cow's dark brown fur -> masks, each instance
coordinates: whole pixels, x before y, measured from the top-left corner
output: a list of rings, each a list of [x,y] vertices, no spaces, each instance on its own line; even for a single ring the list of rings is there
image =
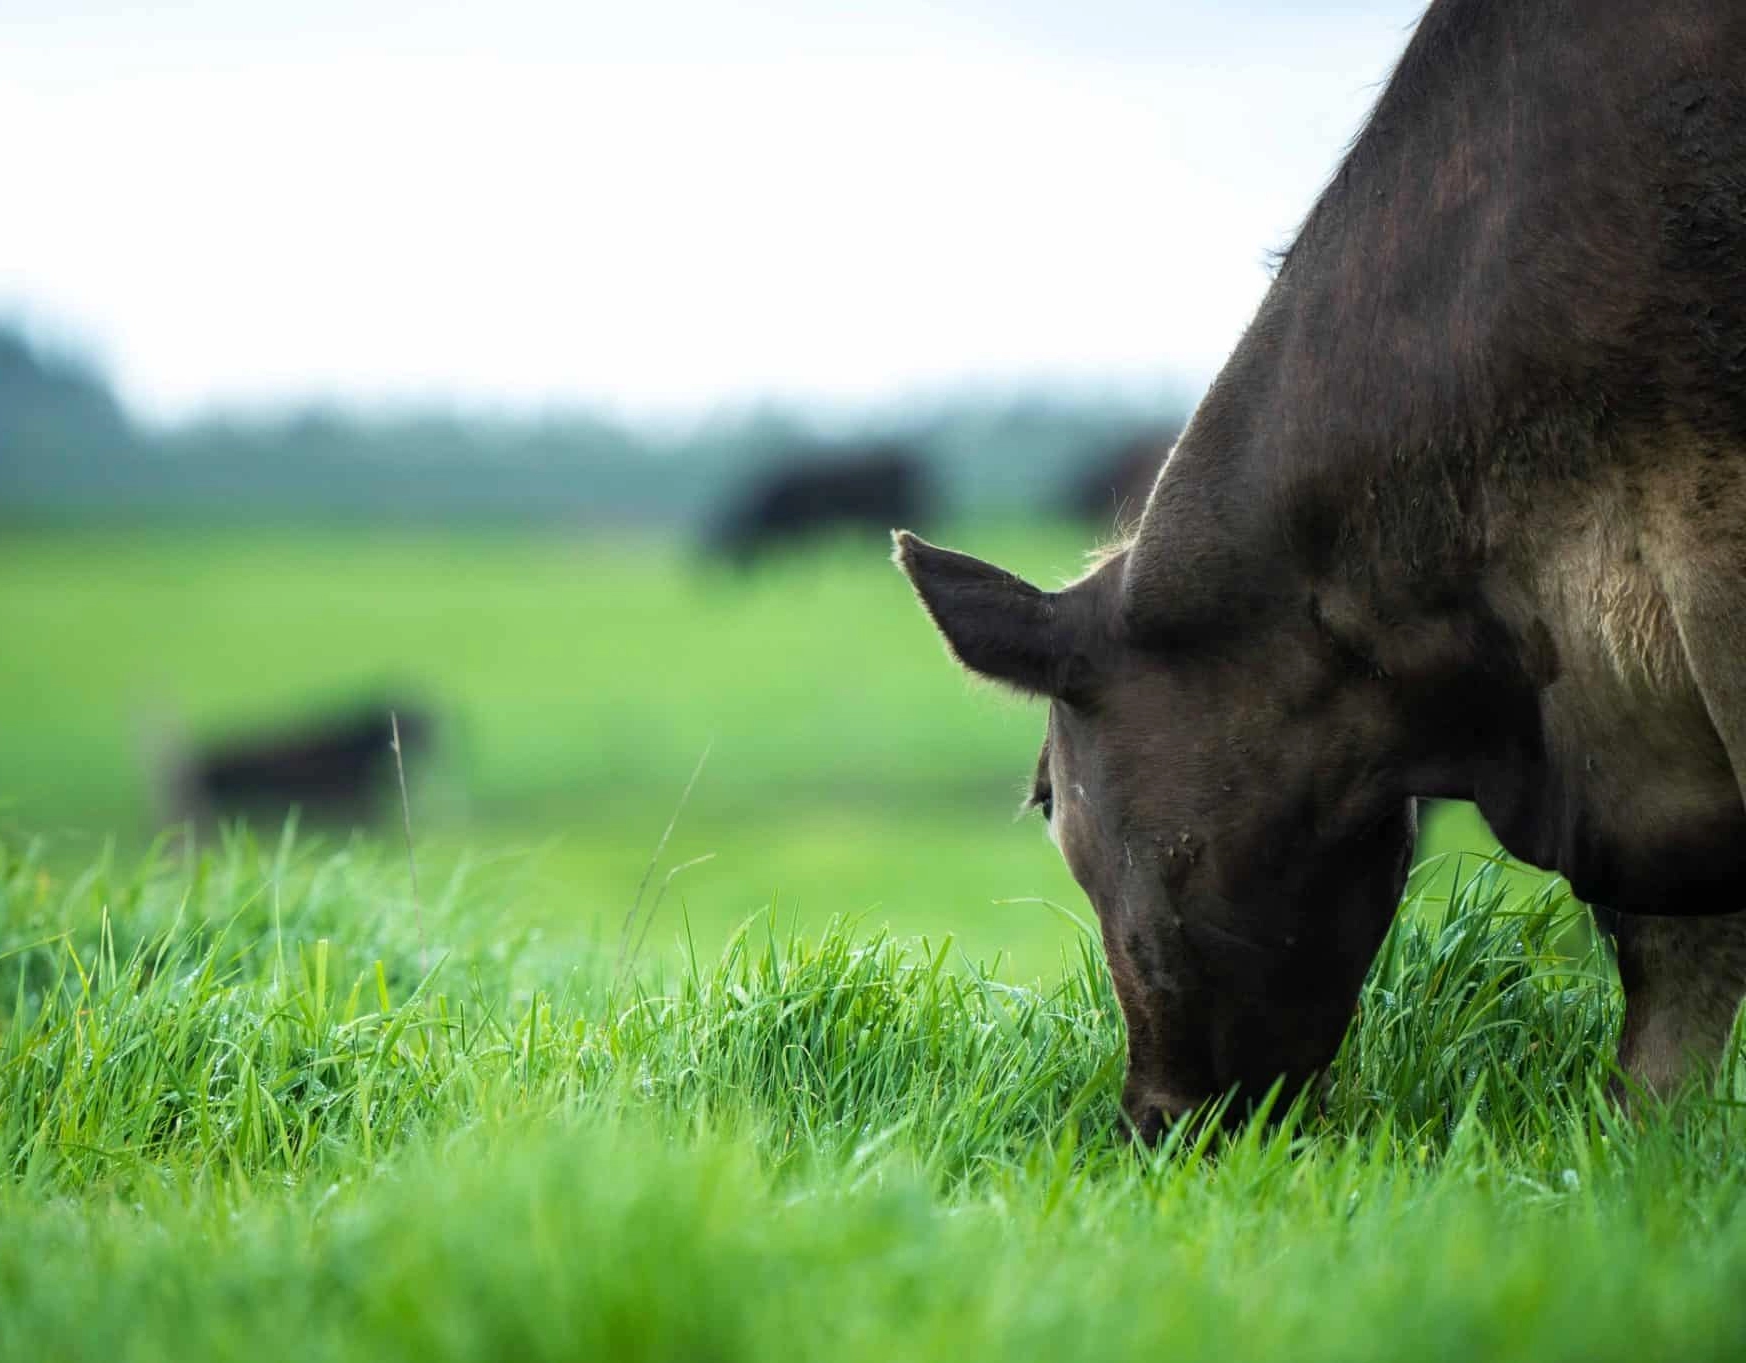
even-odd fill
[[[1072,587],[1045,594],[901,535],[898,557],[957,655],[970,667],[1052,699],[1039,790],[1069,864],[1095,904],[1130,1035],[1127,1111],[1142,1131],[1216,1094],[1305,1082],[1331,1059],[1403,884],[1419,796],[1475,799],[1509,851],[1564,873],[1581,896],[1615,910],[1627,1005],[1623,1063],[1646,1084],[1664,1089],[1719,1052],[1746,979],[1746,918],[1662,916],[1737,912],[1746,869],[1746,8],[1727,0],[1436,0],[1352,149],[1307,219],[1254,320],[1162,470],[1133,541]]]

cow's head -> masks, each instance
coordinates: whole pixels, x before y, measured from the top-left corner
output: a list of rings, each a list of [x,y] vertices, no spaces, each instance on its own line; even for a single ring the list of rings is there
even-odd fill
[[[1414,836],[1414,804],[1377,764],[1387,722],[1362,689],[1345,684],[1346,670],[1309,610],[1286,610],[1267,632],[1237,625],[1179,640],[1147,618],[1127,580],[1128,554],[1119,552],[1063,591],[1043,591],[991,565],[899,532],[895,555],[956,658],[971,671],[1050,702],[1032,797],[1074,875],[1094,905],[1130,1038],[1125,1110],[1143,1137],[1153,1138],[1164,1123],[1234,1089],[1236,1113],[1280,1079],[1297,1088],[1331,1061],[1346,1031],[1360,983],[1399,902]]]

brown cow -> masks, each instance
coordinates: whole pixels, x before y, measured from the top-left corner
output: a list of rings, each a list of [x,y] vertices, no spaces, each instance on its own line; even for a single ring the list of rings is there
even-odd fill
[[[1294,1088],[1327,1066],[1343,1038],[1361,980],[1398,905],[1421,797],[1474,799],[1511,853],[1565,874],[1579,896],[1612,912],[1626,1002],[1622,1066],[1650,1089],[1667,1090],[1721,1053],[1746,982],[1746,916],[1692,916],[1741,909],[1746,867],[1746,6],[1734,0],[1434,0],[1346,159],[1308,216],[1253,321],[1159,475],[1133,539],[1065,590],[1043,592],[992,566],[899,534],[897,556],[955,655],[969,668],[1051,702],[1034,798],[1095,908],[1129,1032],[1125,1110],[1144,1136],[1216,1094],[1252,1099],[1281,1076]]]

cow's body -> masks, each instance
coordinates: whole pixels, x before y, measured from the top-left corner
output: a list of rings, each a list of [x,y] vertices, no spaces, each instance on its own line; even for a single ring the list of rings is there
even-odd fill
[[[1219,610],[1256,579],[1245,571],[1244,550],[1315,590],[1332,624],[1372,652],[1409,633],[1414,647],[1456,629],[1436,667],[1486,702],[1456,707],[1437,694],[1426,731],[1469,709],[1473,731],[1452,748],[1454,794],[1475,797],[1511,851],[1565,872],[1581,895],[1643,910],[1746,881],[1746,829],[1736,772],[1746,773],[1746,698],[1715,673],[1746,673],[1746,6],[1715,3],[1478,3],[1435,4],[1365,132],[1285,260],[1273,291],[1158,488],[1158,507],[1135,551],[1149,559],[1160,593],[1212,595]],[[1241,548],[1222,546],[1227,573],[1186,582],[1178,546],[1206,532],[1205,509],[1226,498],[1250,502]]]
[[[1746,909],[1746,6],[1722,0],[1436,0],[1363,131],[1304,225],[1258,314],[1164,467],[1131,545],[1041,609],[915,541],[904,552],[924,599],[966,663],[1052,697],[1052,790],[1077,790],[1062,846],[1096,903],[1130,1029],[1129,1111],[1143,1124],[1226,1087],[1306,1076],[1329,1058],[1385,920],[1381,904],[1417,796],[1474,798],[1510,852],[1564,873],[1580,895],[1615,912],[1627,1003],[1625,1065],[1655,1087],[1719,1052],[1746,982],[1746,917],[1660,918]],[[1341,862],[1369,880],[1360,894],[1337,877]]]
[[[1135,552],[1159,551],[1158,591],[1191,590],[1165,565],[1224,483],[1236,495],[1266,489],[1250,543],[1263,555],[1288,550],[1297,581],[1316,592],[1331,628],[1386,669],[1393,649],[1423,695],[1422,732],[1438,741],[1416,794],[1473,798],[1511,853],[1563,873],[1582,898],[1630,914],[1709,914],[1746,907],[1746,134],[1746,7],[1725,3],[1458,3],[1434,4],[1367,129],[1283,264],[1274,291],[1196,425],[1206,424],[1158,486],[1159,509]],[[1746,980],[1746,922],[1665,925],[1617,920],[1626,984],[1639,977],[1625,1056],[1650,1082],[1668,1083],[1681,1061],[1653,1032],[1709,1052],[1720,1046]],[[1220,600],[1241,586],[1211,581]]]

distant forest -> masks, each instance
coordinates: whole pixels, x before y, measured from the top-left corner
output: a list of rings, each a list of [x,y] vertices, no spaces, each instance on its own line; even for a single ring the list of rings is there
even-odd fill
[[[965,398],[890,408],[844,430],[840,421],[827,431],[798,412],[765,407],[703,423],[681,436],[659,435],[578,411],[522,418],[465,416],[443,411],[388,414],[318,405],[283,413],[199,418],[161,430],[134,421],[101,371],[78,357],[32,344],[20,329],[0,324],[0,517],[11,522],[70,520],[345,520],[430,522],[499,521],[694,528],[707,524],[743,481],[774,466],[831,457],[874,443],[904,444],[926,463],[948,515],[1035,515],[1066,506],[1076,473],[1146,432],[1179,426],[1187,403],[1161,385],[1155,406],[1040,395],[1018,399]]]

